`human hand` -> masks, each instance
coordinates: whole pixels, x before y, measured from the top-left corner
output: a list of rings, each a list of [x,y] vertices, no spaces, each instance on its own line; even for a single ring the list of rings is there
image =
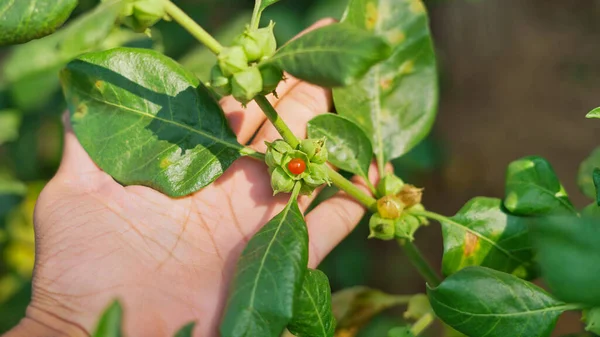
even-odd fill
[[[125,335],[132,337],[172,336],[185,323],[196,321],[195,336],[210,337],[217,335],[219,321],[225,305],[229,282],[233,275],[236,262],[247,242],[258,229],[283,208],[287,200],[287,195],[272,196],[266,164],[250,158],[240,158],[214,183],[187,197],[172,199],[148,187],[138,186],[123,187],[96,166],[81,146],[70,128],[66,127],[63,161],[58,172],[41,194],[35,211],[36,259],[33,281],[33,297],[27,311],[27,317],[6,337],[27,336],[89,336],[102,312],[111,301],[119,298],[125,310]],[[315,268],[325,255],[349,233],[364,213],[364,207],[340,192],[314,209],[306,217],[310,240],[309,253],[309,267]],[[305,137],[307,120],[332,108],[330,91],[290,78],[278,88],[279,98],[269,98],[297,137]],[[250,146],[264,152],[264,142],[281,138],[254,102],[244,109],[229,96],[221,102],[226,115],[241,144],[247,144],[256,132]],[[299,199],[300,208],[305,211],[312,198],[304,196]]]

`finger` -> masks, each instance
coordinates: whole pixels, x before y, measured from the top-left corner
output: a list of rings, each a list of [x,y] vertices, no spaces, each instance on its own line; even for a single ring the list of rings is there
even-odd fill
[[[351,232],[366,212],[366,208],[361,204],[344,192],[340,191],[336,195],[322,203],[318,206],[306,216],[306,220],[309,234],[309,267],[315,268],[329,252]],[[372,195],[364,179],[356,176],[352,180],[361,190],[370,195]],[[380,178],[375,164],[372,164],[369,171],[369,180],[375,185]],[[392,170],[391,166],[387,166],[386,171]]]
[[[79,176],[84,174],[101,172],[97,165],[95,164],[81,145],[75,135],[71,126],[69,113],[65,112],[62,117],[63,126],[65,131],[62,157],[58,172],[58,174],[61,174],[73,176]]]
[[[238,141],[242,144],[246,144],[256,132],[266,119],[265,115],[254,101],[248,104],[247,108],[244,109],[240,103],[231,96],[227,96],[221,99],[220,103],[229,122],[232,129],[237,136]],[[293,88],[299,83],[299,80],[287,75],[288,80],[281,82],[276,91],[279,97],[284,97]],[[296,38],[310,31],[335,22],[333,19],[324,19],[319,21],[299,34]],[[278,104],[279,99],[272,95],[267,95],[268,100],[274,105]]]

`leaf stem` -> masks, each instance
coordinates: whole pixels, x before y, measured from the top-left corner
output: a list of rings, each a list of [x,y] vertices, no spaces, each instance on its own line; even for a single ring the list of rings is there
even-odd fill
[[[260,9],[262,1],[256,0],[252,15],[250,26],[250,30],[254,30],[258,29],[258,28],[260,21],[261,14]]]
[[[163,0],[165,5],[165,9],[168,15],[172,18],[198,40],[211,50],[214,54],[218,55],[222,49],[222,45],[183,11],[169,0]]]
[[[355,185],[355,184],[348,180],[339,173],[328,166],[328,174],[334,185],[344,191],[358,201],[364,205],[372,212],[377,212],[377,200],[370,196],[362,190]]]
[[[263,161],[265,160],[265,156],[264,154],[257,151],[248,147],[242,147],[244,148],[240,149],[240,153],[245,156],[246,156]]]
[[[299,195],[301,189],[302,183],[300,182],[296,182],[294,185],[290,198],[288,202],[288,208],[292,201],[297,199]]]
[[[430,286],[436,287],[442,282],[440,277],[429,263],[424,257],[420,251],[413,243],[408,240],[404,239],[399,239],[398,242],[411,262],[417,270]]]
[[[279,115],[275,109],[265,96],[256,96],[255,100],[257,103],[285,141],[295,148],[300,144],[298,139]],[[370,211],[377,212],[376,199],[370,196],[350,181],[334,170],[328,167],[328,174],[334,185],[344,191],[367,207]]]
[[[425,217],[430,219],[435,220],[441,223],[444,222],[452,222],[449,218],[443,215],[436,213],[428,211],[415,211],[409,210],[408,212],[413,215],[418,216]]]
[[[412,333],[414,336],[418,336],[420,334],[425,330],[434,322],[435,318],[434,314],[432,312],[428,312],[428,313],[424,315],[413,324],[410,329]]]
[[[271,122],[285,141],[295,148],[300,144],[298,139],[279,115],[275,109],[265,96],[260,95],[255,97],[255,100],[266,116]]]

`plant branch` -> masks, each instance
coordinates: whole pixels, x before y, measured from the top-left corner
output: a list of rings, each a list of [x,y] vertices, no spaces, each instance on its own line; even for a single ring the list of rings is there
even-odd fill
[[[244,148],[240,149],[240,153],[245,156],[246,156],[263,161],[265,160],[265,156],[264,154],[252,149],[248,147],[242,147]]]
[[[428,211],[413,211],[409,210],[408,212],[413,215],[418,216],[425,217],[430,219],[435,220],[441,223],[444,222],[451,222],[451,220],[447,217],[440,214]]]
[[[411,262],[426,281],[426,282],[433,287],[437,287],[441,283],[441,279],[430,264],[429,264],[420,251],[413,243],[407,240],[403,239],[399,239],[398,242]]]
[[[299,145],[299,141],[283,120],[279,115],[275,109],[265,96],[260,95],[255,97],[255,100],[266,116],[271,122],[285,141],[295,148]]]
[[[261,5],[261,1],[256,0],[252,15],[250,26],[251,31],[252,30],[257,30],[260,22],[261,13],[260,10]]]
[[[172,18],[198,40],[211,50],[214,54],[218,55],[223,48],[221,44],[184,12],[178,7],[169,0],[164,0],[165,8],[168,15]]]
[[[434,322],[435,318],[434,314],[431,312],[429,312],[423,316],[419,319],[412,325],[410,329],[412,333],[414,336],[418,336],[420,334],[425,330]]]
[[[377,200],[372,197],[359,188],[355,184],[348,180],[339,173],[328,166],[328,174],[334,185],[344,191],[358,201],[368,208],[372,212],[377,212]]]

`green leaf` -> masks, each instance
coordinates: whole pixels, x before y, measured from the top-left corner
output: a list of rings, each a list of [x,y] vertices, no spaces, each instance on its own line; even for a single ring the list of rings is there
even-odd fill
[[[300,79],[325,87],[331,87],[349,85],[365,75],[371,67],[390,56],[390,47],[384,40],[369,33],[346,24],[336,23],[317,29],[289,42],[279,49],[266,63],[275,65]]]
[[[387,294],[381,291],[361,286],[344,289],[333,294],[332,299],[333,314],[337,321],[337,329],[340,331],[356,331],[369,322],[375,316],[385,310],[400,305],[407,304],[412,296],[407,296]]]
[[[411,331],[409,327],[398,327],[391,329],[388,333],[388,337],[415,337],[415,336]]]
[[[374,67],[369,72],[363,79],[355,84],[345,88],[334,89],[333,94],[336,108],[339,114],[349,118],[362,127],[371,138],[374,151],[380,165],[405,154],[425,138],[432,126],[436,115],[438,95],[436,62],[431,35],[428,26],[428,17],[421,0],[402,1],[396,0],[351,0],[344,22],[373,33],[387,40],[393,46],[393,52],[390,58]]]
[[[52,33],[62,25],[68,18],[73,10],[77,5],[78,0],[2,0],[0,3],[0,45],[15,44],[21,43],[48,35]]]
[[[237,264],[237,269],[233,280],[225,314],[220,329],[222,337],[255,336],[274,337],[278,336],[292,319],[294,312],[294,300],[300,294],[308,260],[308,236],[305,222],[296,200],[292,199],[285,208],[254,235],[245,248]]]
[[[560,314],[564,311],[574,309],[572,305],[568,305],[553,298],[542,289],[529,282],[520,279],[512,275],[482,267],[469,267],[445,279],[439,287],[427,290],[433,308],[437,316],[443,321],[455,329],[469,336],[486,337],[501,337],[516,336],[539,337],[550,336]]]
[[[599,205],[600,207],[600,168],[595,168],[593,172],[593,180],[596,191],[596,199],[597,205]]]
[[[180,59],[179,62],[187,69],[192,72],[204,83],[209,82],[211,68],[216,64],[217,59],[214,53],[203,45],[200,44]],[[215,39],[224,45],[230,45],[233,41],[245,28],[250,18],[250,13],[242,13],[234,18],[234,19],[223,24],[214,35]]]
[[[259,14],[260,13],[269,6],[281,0],[256,0],[256,5],[254,6],[257,6],[259,10]]]
[[[15,110],[10,109],[8,110],[0,110],[0,145],[4,144],[4,143],[13,141],[17,139],[19,135],[19,128],[21,124],[22,117],[20,112]]]
[[[530,156],[511,162],[508,167],[506,182],[506,197],[504,201],[504,205],[512,214],[529,216],[534,215],[545,215],[551,213],[576,213],[569,199],[567,194],[556,175],[552,167],[545,159],[535,156]]]
[[[143,34],[135,34],[128,30],[114,28],[115,24],[123,5],[123,1],[112,1],[99,4],[94,10],[80,16],[55,34],[26,44],[14,47],[3,65],[2,74],[9,87],[11,97],[16,105],[25,110],[39,109],[55,94],[59,92],[60,85],[58,75],[59,71],[67,62],[85,52],[97,50],[111,49],[124,44],[147,39]]]
[[[444,275],[451,275],[468,266],[483,266],[514,274],[524,278],[531,278],[535,276],[535,266],[533,262],[533,252],[530,246],[528,227],[522,218],[511,215],[504,211],[501,200],[495,198],[477,197],[470,200],[456,215],[441,222],[444,245],[444,253],[442,263],[442,267]]]
[[[310,138],[317,138],[326,137],[326,147],[328,151],[328,159],[332,164],[341,169],[356,174],[368,180],[368,170],[373,156],[372,147],[369,139],[363,130],[353,122],[343,117],[332,114],[323,114],[312,119],[308,124],[308,134]]]
[[[128,48],[118,48],[106,51],[86,54],[69,63],[61,73],[61,79],[71,115],[71,122],[79,141],[99,167],[125,185],[139,184],[151,187],[171,196],[183,196],[194,192],[214,181],[241,155],[242,147],[229,127],[220,107],[208,90],[192,75],[174,61],[156,51]]]
[[[194,322],[190,322],[192,323],[189,323],[180,329],[175,335],[175,337],[192,337],[193,335],[193,330],[195,326],[196,323]]]
[[[580,164],[577,178],[577,182],[582,193],[590,198],[595,199],[596,197],[596,190],[592,176],[595,168],[600,168],[600,147],[595,148],[591,154]]]
[[[596,108],[589,112],[586,116],[586,118],[600,118],[600,107],[598,108]]]
[[[288,330],[298,337],[332,337],[335,332],[336,322],[332,312],[331,295],[331,291],[328,278],[324,273],[318,270],[307,269],[307,270],[299,297],[295,299],[293,320],[288,324]]]
[[[532,235],[534,245],[537,250],[537,260],[541,267],[542,276],[552,291],[558,298],[571,303],[582,303],[600,306],[600,287],[598,287],[598,275],[600,275],[600,245],[597,244],[600,237],[600,229],[598,217],[554,216],[552,217],[532,219]]]
[[[122,322],[123,310],[119,302],[115,301],[106,309],[102,315],[94,333],[92,337],[122,337]]]

